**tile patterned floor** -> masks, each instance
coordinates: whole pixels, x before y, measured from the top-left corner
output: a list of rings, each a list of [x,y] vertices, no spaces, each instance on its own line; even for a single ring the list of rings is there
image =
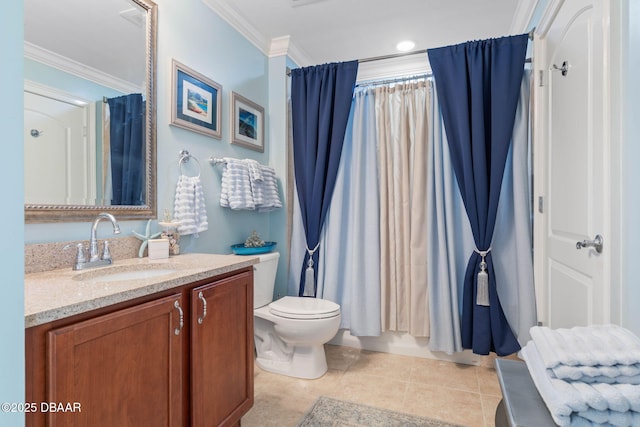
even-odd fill
[[[310,407],[317,397],[321,395],[441,420],[470,427],[493,427],[495,410],[501,398],[500,389],[493,365],[494,358],[490,356],[484,357],[480,366],[471,366],[442,361],[369,351],[340,346],[325,345],[329,370],[322,378],[314,380],[303,380],[272,374],[255,367],[255,402],[253,408],[242,419],[242,427],[279,427],[294,426]]]

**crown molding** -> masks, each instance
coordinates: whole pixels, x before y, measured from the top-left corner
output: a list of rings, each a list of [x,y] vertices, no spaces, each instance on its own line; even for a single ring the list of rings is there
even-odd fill
[[[262,52],[268,56],[271,43],[272,42],[259,32],[247,21],[234,10],[225,3],[217,0],[202,0],[205,5],[212,9],[212,10]]]
[[[44,64],[62,71],[113,89],[123,93],[129,93],[144,92],[143,87],[113,76],[102,71],[88,66],[33,44],[25,41],[24,44],[24,57]]]
[[[268,57],[273,57],[287,55],[294,62],[300,66],[307,66],[313,64],[312,60],[303,50],[299,48],[293,43],[288,35],[269,39],[261,33],[226,3],[218,0],[201,0],[206,5],[246,39]]]
[[[290,36],[283,36],[281,37],[273,38],[271,41],[270,47],[268,55],[270,57],[274,57],[286,55],[288,54],[290,46]]]
[[[293,42],[289,42],[289,48],[287,54],[290,59],[300,67],[304,67],[314,65],[317,63],[311,59],[303,50],[299,48]]]

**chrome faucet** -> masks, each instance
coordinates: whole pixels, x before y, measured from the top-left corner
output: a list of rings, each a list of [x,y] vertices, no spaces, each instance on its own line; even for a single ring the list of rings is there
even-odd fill
[[[119,226],[115,217],[111,214],[103,212],[103,213],[98,214],[93,223],[91,229],[91,235],[89,244],[90,252],[89,262],[95,262],[100,260],[98,252],[97,229],[98,224],[101,220],[105,218],[110,220],[113,226],[113,230],[114,234],[119,234],[120,232]]]
[[[97,226],[102,219],[108,219],[112,224],[114,234],[120,234],[120,229],[118,223],[115,217],[111,214],[103,212],[97,215],[91,227],[91,234],[89,244],[89,259],[87,262],[84,252],[85,248],[83,244],[79,243],[77,247],[76,261],[73,267],[74,270],[78,270],[101,266],[110,265],[112,261],[107,240],[104,244],[102,255],[101,257],[99,254],[97,235]]]

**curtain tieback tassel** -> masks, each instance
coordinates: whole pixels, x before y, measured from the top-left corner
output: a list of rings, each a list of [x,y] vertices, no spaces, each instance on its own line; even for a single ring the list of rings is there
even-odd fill
[[[308,255],[307,267],[305,271],[305,282],[304,287],[303,296],[315,297],[315,280],[314,267],[313,256],[315,252],[319,246],[319,242],[311,251],[307,246],[306,248]]]
[[[481,256],[480,269],[477,279],[476,305],[483,306],[490,306],[489,293],[489,284],[486,259],[487,254],[491,251],[491,247],[485,251],[481,251],[476,248],[473,250]]]

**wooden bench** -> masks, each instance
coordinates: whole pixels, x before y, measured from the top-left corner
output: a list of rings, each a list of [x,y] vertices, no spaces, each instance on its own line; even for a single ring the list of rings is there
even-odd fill
[[[506,359],[495,359],[495,366],[503,397],[496,410],[495,419],[495,427],[551,427],[556,426],[530,375],[525,362]]]

